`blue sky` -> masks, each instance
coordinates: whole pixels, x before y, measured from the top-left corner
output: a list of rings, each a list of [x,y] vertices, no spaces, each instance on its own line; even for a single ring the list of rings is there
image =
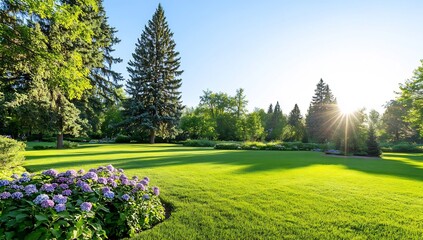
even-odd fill
[[[184,105],[196,107],[203,90],[209,89],[215,92],[225,92],[233,96],[237,88],[244,88],[249,102],[248,107],[251,112],[255,107],[267,109],[269,104],[279,101],[284,113],[289,113],[297,102],[304,115],[314,93],[316,85],[321,77],[330,86],[339,103],[346,108],[356,108],[363,107],[383,111],[382,105],[395,97],[394,91],[399,91],[398,84],[411,77],[414,69],[420,64],[419,60],[423,58],[423,33],[421,29],[423,21],[423,1],[291,1],[263,0],[251,1],[231,0],[221,1],[167,0],[163,1],[149,0],[105,0],[104,3],[110,24],[117,28],[121,43],[116,46],[115,56],[121,57],[124,61],[115,68],[127,78],[126,66],[135,47],[135,43],[160,2],[161,3],[181,56],[181,68],[185,71],[183,75],[182,98]]]

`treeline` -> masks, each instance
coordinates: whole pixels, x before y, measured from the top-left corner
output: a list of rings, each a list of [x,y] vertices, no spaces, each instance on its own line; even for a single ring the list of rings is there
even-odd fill
[[[204,91],[198,106],[183,109],[180,89],[182,82],[179,55],[165,16],[163,8],[159,5],[151,20],[147,23],[138,40],[131,60],[128,64],[129,78],[123,91],[123,79],[120,73],[113,71],[113,65],[122,61],[113,55],[113,47],[120,42],[115,36],[116,30],[108,24],[102,0],[56,1],[41,0],[36,2],[27,0],[18,1],[6,0],[0,4],[0,134],[28,140],[56,140],[59,148],[63,146],[63,137],[113,138],[119,137],[139,142],[169,141],[191,139],[308,142],[333,144],[335,148],[357,152],[364,151],[370,142],[421,142],[423,134],[423,64],[416,69],[412,77],[400,86],[400,93],[397,98],[387,103],[384,113],[360,110],[351,115],[343,115],[339,110],[336,99],[327,83],[321,79],[317,85],[306,113],[302,113],[296,104],[287,112],[283,111],[278,101],[271,103],[267,109],[256,109],[252,112],[247,111],[247,97],[241,87],[233,96],[220,92]]]
[[[267,110],[257,108],[251,113],[247,112],[246,107],[248,102],[243,90],[239,88],[233,96],[221,92],[215,93],[208,90],[203,92],[198,107],[185,109],[181,121],[180,126],[182,133],[179,137],[194,139],[199,139],[249,141],[279,141],[296,142],[294,141],[321,143],[333,142],[340,150],[344,146],[346,138],[350,149],[355,150],[363,147],[368,137],[369,131],[373,131],[381,142],[421,142],[422,140],[417,127],[406,120],[407,112],[411,111],[398,100],[393,100],[387,103],[385,111],[382,115],[374,110],[367,112],[363,108],[348,115],[343,114],[337,104],[336,98],[333,94],[328,84],[321,79],[318,83],[307,113],[303,115],[296,103],[291,110],[285,114],[280,107],[280,103],[270,104]]]

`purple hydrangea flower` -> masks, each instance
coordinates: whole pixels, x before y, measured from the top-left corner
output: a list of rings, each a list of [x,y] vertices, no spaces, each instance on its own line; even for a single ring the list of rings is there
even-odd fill
[[[65,196],[70,196],[72,193],[73,192],[69,189],[62,191],[62,195]]]
[[[88,212],[91,211],[92,205],[92,203],[88,202],[83,202],[80,206],[81,210],[84,211]]]
[[[42,184],[41,190],[47,192],[54,192],[55,188],[53,184],[44,184],[43,186]]]
[[[55,204],[53,201],[48,199],[49,200],[45,200],[41,202],[41,207],[45,208],[49,208],[54,206]]]
[[[142,197],[143,199],[148,200],[150,199],[150,196],[148,194],[144,194]]]
[[[150,182],[150,179],[148,177],[144,177],[143,179],[148,182]]]
[[[148,184],[148,181],[147,181],[144,179],[140,181],[140,185],[141,184],[145,186],[149,185]]]
[[[16,190],[22,190],[25,188],[21,185],[13,184],[14,185],[10,185],[9,188]]]
[[[111,183],[109,184],[114,188],[115,188],[119,185],[114,181]]]
[[[21,174],[21,177],[30,177],[30,174],[27,172],[25,172]]]
[[[136,185],[136,189],[138,190],[145,191],[146,190],[145,185],[144,185],[141,183],[140,183]]]
[[[97,170],[93,168],[92,168],[88,171],[90,172],[94,172],[94,174]]]
[[[23,193],[21,192],[14,192],[14,194],[13,192],[11,196],[12,198],[13,199],[21,199],[23,197]]]
[[[103,194],[107,192],[110,192],[112,190],[108,187],[104,187],[103,189],[102,187],[102,192]]]
[[[126,175],[125,174],[121,174],[119,177],[120,180],[127,179],[128,179]]]
[[[121,196],[122,199],[126,201],[128,201],[130,199],[130,195],[126,194],[125,194]]]
[[[32,181],[31,180],[29,177],[23,177],[19,179],[19,181],[20,183]]]
[[[115,192],[109,191],[104,193],[104,197],[111,199],[113,199],[115,194],[113,193]]]
[[[0,187],[6,186],[10,184],[11,183],[7,180],[0,180]]]
[[[160,192],[158,187],[153,187],[153,191],[154,195],[159,196]]]
[[[91,179],[95,181],[99,180],[98,179],[98,177],[96,173],[95,172],[91,172],[91,171],[87,173],[81,178],[84,179]]]
[[[84,192],[93,192],[93,190],[92,190],[90,185],[86,183],[84,183],[81,187]]]
[[[0,194],[0,199],[7,199],[11,197],[11,193],[9,192],[3,192],[1,193]]]
[[[13,174],[11,177],[11,178],[16,179],[20,178],[19,177],[19,175],[17,174]]]
[[[82,174],[81,175],[85,173],[85,170],[81,169],[78,171],[78,174]]]
[[[80,180],[78,180],[76,184],[77,186],[81,187],[86,183],[84,181]]]
[[[101,178],[98,178],[97,182],[101,184],[107,184],[108,180],[107,182],[107,178],[103,177],[99,177]]]
[[[59,177],[55,180],[59,183],[63,183],[67,182],[68,178],[64,177]]]
[[[122,169],[118,169],[118,172],[123,173],[125,171]]]
[[[58,171],[57,171],[53,169],[48,169],[50,170],[46,170],[42,172],[42,174],[53,177],[56,177],[58,175]]]
[[[35,185],[31,184],[26,186],[25,186],[24,190],[25,190],[26,195],[29,195],[27,196],[34,194],[32,193],[37,193],[38,191]]]
[[[72,179],[68,179],[66,183],[67,184],[69,185],[74,184],[75,180],[74,182],[75,178],[70,178]]]
[[[134,180],[129,180],[129,181],[128,185],[133,186],[137,185],[136,184],[136,181]]]
[[[122,180],[121,178],[121,183],[124,185],[129,185],[129,180],[127,178],[123,178]]]
[[[67,170],[65,174],[67,177],[76,177],[77,176],[77,172],[76,171],[71,169],[72,170]]]
[[[115,170],[115,168],[111,165],[109,165],[105,167],[111,172],[114,172]]]
[[[132,179],[133,180],[138,181],[139,180],[137,176],[133,176]]]
[[[49,199],[48,195],[44,194],[41,194],[37,196],[33,201],[35,204],[39,204],[46,200],[50,200]]]
[[[66,210],[66,205],[64,204],[58,204],[54,207],[56,211],[57,212],[61,212]]]
[[[68,184],[63,183],[59,185],[60,188],[64,190],[69,188]]]
[[[56,203],[61,204],[65,204],[67,201],[67,197],[60,194],[56,195],[53,196],[53,201]]]

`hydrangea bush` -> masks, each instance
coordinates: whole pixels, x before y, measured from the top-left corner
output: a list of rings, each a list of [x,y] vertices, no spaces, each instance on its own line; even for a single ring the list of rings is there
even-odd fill
[[[119,238],[131,236],[140,231],[150,228],[165,218],[165,210],[159,198],[159,187],[149,187],[149,177],[140,178],[136,177],[128,178],[122,169],[116,169],[111,165],[89,170],[88,172],[71,170],[60,173],[53,169],[44,171],[40,174],[32,174],[24,173],[20,176],[13,175],[11,180],[0,180],[0,235],[7,239],[88,239]]]

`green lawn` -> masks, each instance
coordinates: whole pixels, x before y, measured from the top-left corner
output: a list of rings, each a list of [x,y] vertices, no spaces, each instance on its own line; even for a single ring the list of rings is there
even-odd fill
[[[153,185],[160,186],[162,198],[174,205],[174,210],[168,220],[139,235],[139,239],[423,239],[423,154],[385,154],[382,159],[345,158],[333,157],[314,152],[238,151],[215,150],[207,148],[193,148],[167,144],[147,145],[125,144],[106,144],[102,145],[84,145],[78,149],[27,151],[25,167],[31,171],[39,171],[50,168],[59,170],[74,169],[87,169],[103,165],[112,164],[116,167],[125,169],[128,175],[149,176]]]

